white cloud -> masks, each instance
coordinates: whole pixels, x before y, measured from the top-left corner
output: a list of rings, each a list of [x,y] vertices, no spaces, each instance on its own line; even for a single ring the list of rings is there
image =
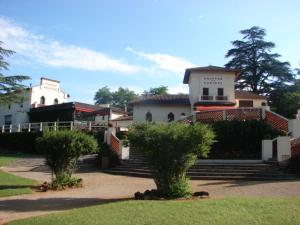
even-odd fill
[[[187,60],[183,58],[177,57],[171,55],[159,53],[145,53],[141,51],[137,51],[131,47],[127,47],[126,50],[133,53],[138,56],[151,62],[156,64],[156,66],[160,69],[171,72],[181,75],[183,74],[186,68],[195,67],[195,65]]]
[[[86,70],[103,71],[112,71],[126,73],[134,73],[140,70],[139,66],[132,65],[122,60],[113,58],[103,53],[77,46],[63,44],[57,41],[50,40],[41,35],[35,35],[24,28],[5,18],[0,18],[0,40],[6,44],[4,46],[15,51],[20,55],[25,56],[31,60],[34,60],[41,63],[57,67],[66,67]]]

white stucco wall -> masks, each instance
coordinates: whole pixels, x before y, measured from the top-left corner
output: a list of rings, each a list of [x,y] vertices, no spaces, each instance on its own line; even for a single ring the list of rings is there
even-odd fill
[[[66,102],[68,98],[68,94],[64,92],[60,89],[60,84],[61,83],[46,79],[41,79],[41,81],[40,85],[32,87],[31,102],[31,104],[40,104],[40,100],[43,95],[45,98],[45,104],[43,105],[52,105],[54,104],[54,100],[57,99],[58,100],[58,104]]]
[[[112,122],[114,126],[115,127],[119,127],[126,128],[130,126],[131,124],[132,126],[133,121],[131,120],[123,120],[119,121],[112,121]]]
[[[25,123],[29,122],[29,118],[28,113],[31,107],[39,107],[41,97],[44,96],[45,98],[45,105],[53,105],[55,99],[58,99],[58,103],[65,103],[68,99],[68,94],[62,91],[59,86],[59,82],[54,81],[46,79],[41,79],[40,85],[34,86],[26,90],[20,94],[24,100],[23,101],[23,107],[21,107],[21,103],[17,102],[13,102],[9,104],[0,104],[0,125],[4,125],[4,119],[6,115],[12,115],[12,125],[16,125],[20,123]],[[8,108],[10,104],[10,109]]]
[[[181,117],[181,113],[185,113],[186,117],[187,116],[191,115],[191,110],[190,106],[186,105],[187,106],[181,105],[135,105],[133,111],[133,122],[142,122],[146,121],[145,118],[146,113],[149,112],[152,114],[152,121],[155,122],[168,122],[168,115],[171,111],[173,113],[175,117],[175,121],[180,119]]]
[[[23,99],[23,104],[20,102],[14,102],[3,104],[0,105],[0,123],[2,126],[5,122],[5,116],[7,115],[11,115],[12,117],[12,124],[15,124],[27,122],[29,121],[29,118],[27,113],[30,109],[30,90],[26,90],[21,94],[24,100]]]
[[[121,113],[111,112],[111,114],[108,119],[108,115],[103,116],[99,115],[96,115],[95,120],[95,122],[101,123],[108,122],[108,120],[111,120],[119,118],[125,115]]]
[[[214,102],[215,100],[215,96],[219,95],[218,94],[218,88],[223,88],[224,90],[224,96],[228,96],[228,101],[233,102],[235,101],[234,85],[235,79],[235,73],[231,72],[204,72],[192,71],[190,75],[189,82],[189,96],[192,107],[193,106],[195,102],[201,101],[201,97],[203,93],[203,88],[209,88],[209,95],[214,97]]]

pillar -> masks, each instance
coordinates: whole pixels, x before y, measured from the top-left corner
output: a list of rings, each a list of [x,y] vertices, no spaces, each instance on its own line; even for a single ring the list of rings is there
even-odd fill
[[[290,157],[291,159],[291,144],[290,137],[286,136],[279,136],[277,139],[277,150],[278,158],[277,156],[278,162],[282,162],[287,161]]]
[[[262,140],[262,160],[266,161],[272,158],[272,140]]]
[[[299,119],[293,119],[288,121],[288,131],[289,133],[292,138],[296,138],[300,137],[300,116]]]

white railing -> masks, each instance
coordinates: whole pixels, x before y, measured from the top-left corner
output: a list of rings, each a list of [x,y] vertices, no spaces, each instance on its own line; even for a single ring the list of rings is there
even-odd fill
[[[6,133],[27,132],[40,132],[48,130],[61,130],[65,129],[72,130],[76,130],[95,131],[100,130],[107,127],[108,123],[99,123],[92,121],[61,121],[57,122],[42,122],[17,124],[17,125],[10,124],[6,125],[2,125],[0,133]]]

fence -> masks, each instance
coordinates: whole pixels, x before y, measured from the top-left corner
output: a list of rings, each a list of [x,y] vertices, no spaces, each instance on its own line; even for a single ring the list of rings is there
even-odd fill
[[[111,141],[110,145],[111,143],[111,147],[112,151],[114,151],[116,154],[120,155],[120,141],[112,132],[111,135],[111,140],[109,141]]]
[[[234,109],[230,109],[220,110],[209,111],[197,112],[196,115],[196,121],[207,123],[215,122],[225,120],[231,121],[234,120],[238,120],[242,121],[247,120],[259,120],[263,119],[262,113],[262,109],[260,108],[238,108]]]
[[[259,108],[237,108],[235,109],[229,109],[221,110],[207,111],[197,112],[196,115],[196,121],[205,123],[209,123],[226,120],[228,121],[239,120],[237,121],[256,120],[264,120],[269,124],[275,129],[286,132],[287,134],[288,130],[288,119],[285,118],[271,111],[265,109]]]
[[[288,119],[285,118],[281,116],[280,115],[270,111],[265,111],[265,121],[269,124],[275,129],[286,132],[287,134],[288,130]]]
[[[293,156],[300,155],[300,137],[298,138],[292,139],[291,142],[291,155]]]
[[[47,130],[60,130],[65,129],[72,130],[93,131],[98,131],[102,130],[107,127],[107,123],[98,123],[91,121],[79,121],[81,122],[73,121],[61,121],[59,122],[47,122],[31,123],[27,123],[15,125],[9,124],[11,125],[2,125],[1,129],[1,133],[5,133],[26,132],[41,132]]]

